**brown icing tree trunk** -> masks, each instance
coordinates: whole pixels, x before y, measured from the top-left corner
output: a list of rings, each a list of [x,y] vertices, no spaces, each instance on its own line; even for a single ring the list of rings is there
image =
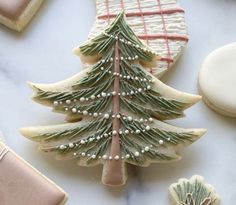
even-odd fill
[[[124,163],[121,158],[121,153],[120,140],[119,133],[120,125],[120,121],[119,119],[115,117],[112,121],[112,126],[113,124],[112,130],[117,132],[115,136],[113,134],[109,153],[109,156],[112,156],[112,159],[109,159],[104,163],[102,180],[104,184],[112,186],[118,186],[124,184],[126,180]],[[118,93],[120,93],[120,81],[119,76],[115,75],[114,84],[114,90],[116,93],[113,97],[113,115],[117,115],[120,114],[120,97]],[[115,50],[114,63],[113,72],[118,73],[120,73],[120,62],[119,45],[118,40],[115,45]],[[119,159],[115,159],[115,156],[119,156]]]

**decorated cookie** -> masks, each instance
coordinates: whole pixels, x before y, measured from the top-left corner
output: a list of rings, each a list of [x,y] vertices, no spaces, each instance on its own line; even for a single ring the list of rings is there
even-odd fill
[[[66,201],[66,193],[59,187],[32,167],[31,165],[26,162],[14,152],[4,144],[0,141],[0,204],[3,205],[64,205]]]
[[[104,31],[75,49],[75,53],[79,55],[83,61],[90,64],[85,70],[69,79],[53,84],[30,84],[35,93],[33,99],[38,103],[52,107],[54,111],[67,115],[67,120],[71,122],[57,125],[22,128],[21,133],[30,139],[39,142],[43,151],[56,153],[58,159],[76,159],[79,166],[92,166],[100,164],[104,165],[102,179],[103,183],[107,185],[123,185],[126,180],[126,171],[125,167],[127,163],[139,166],[147,166],[151,163],[160,162],[172,162],[180,159],[178,152],[179,148],[189,145],[199,138],[206,131],[201,129],[183,129],[168,124],[163,121],[183,117],[183,111],[201,99],[201,97],[180,92],[165,85],[144,69],[147,66],[155,66],[159,57],[155,52],[141,42],[126,22],[124,18],[124,13],[121,13]]]
[[[170,198],[171,198],[172,205],[219,205],[220,203],[220,198],[216,193],[214,189],[215,188],[208,184],[204,183],[204,178],[200,176],[194,176],[189,180],[185,179],[181,179],[176,183],[171,185],[169,189]]]
[[[147,69],[153,73],[157,77],[164,73],[169,68],[174,64],[183,51],[188,41],[187,29],[184,17],[184,10],[178,5],[176,0],[114,0],[110,1],[106,0],[96,0],[97,8],[97,16],[96,21],[90,35],[91,39],[104,29],[104,25],[107,25],[112,22],[120,10],[124,10],[129,24],[138,37],[155,51],[160,54],[161,57],[158,63],[155,67],[148,67]]]
[[[0,0],[0,23],[1,23],[10,28],[15,30],[20,31],[25,27],[35,14],[41,5],[44,0]]]
[[[206,58],[199,73],[199,89],[203,96],[204,102],[210,107],[219,113],[228,116],[232,117],[236,117],[236,96],[235,92],[236,84],[236,43],[235,43],[222,47],[214,51],[209,55]]]

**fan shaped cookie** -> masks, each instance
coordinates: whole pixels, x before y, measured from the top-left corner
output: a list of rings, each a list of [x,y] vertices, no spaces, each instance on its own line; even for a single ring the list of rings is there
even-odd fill
[[[194,175],[190,180],[182,178],[183,179],[179,179],[178,183],[172,184],[169,189],[169,192],[171,200],[172,205],[219,205],[220,203],[220,198],[211,185],[205,183],[204,178],[200,176]]]
[[[97,8],[97,18],[89,37],[92,38],[102,31],[105,26],[112,22],[120,10],[124,10],[128,23],[141,40],[142,40],[161,56],[161,58],[156,67],[152,67],[146,68],[156,76],[160,76],[174,64],[183,51],[188,41],[187,27],[185,21],[184,14],[184,10],[178,5],[176,0],[111,0],[96,0]]]

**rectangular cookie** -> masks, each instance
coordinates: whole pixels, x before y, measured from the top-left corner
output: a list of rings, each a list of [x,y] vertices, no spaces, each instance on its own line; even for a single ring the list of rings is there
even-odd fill
[[[3,205],[64,205],[66,201],[67,197],[66,193],[60,188],[34,168],[6,146],[4,143],[0,142],[0,204]]]
[[[21,31],[29,22],[33,17],[43,2],[45,0],[0,0],[0,23],[12,29],[17,31]]]

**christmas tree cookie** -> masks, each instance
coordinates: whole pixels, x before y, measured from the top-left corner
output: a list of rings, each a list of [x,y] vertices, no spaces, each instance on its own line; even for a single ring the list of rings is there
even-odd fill
[[[203,177],[199,176],[195,175],[197,176],[193,176],[190,180],[185,179],[181,179],[176,183],[171,185],[169,189],[172,205],[219,205],[220,203],[220,199],[218,195],[216,193],[214,189],[215,188],[210,185],[205,183]]]
[[[52,107],[53,111],[66,114],[68,123],[57,125],[22,128],[21,133],[30,139],[40,143],[41,150],[55,153],[58,159],[76,159],[79,166],[92,166],[103,164],[102,180],[105,185],[123,185],[126,180],[126,163],[141,166],[147,166],[151,163],[162,162],[172,162],[180,159],[178,150],[196,141],[206,131],[202,129],[185,129],[172,126],[164,121],[178,118],[183,116],[183,111],[201,99],[201,97],[180,92],[167,86],[144,69],[145,66],[155,66],[159,56],[148,47],[142,43],[127,24],[124,18],[123,11],[102,33],[86,42],[75,50],[83,61],[90,64],[87,68],[78,74],[66,80],[53,84],[30,84],[35,94],[33,99],[40,104]]]

